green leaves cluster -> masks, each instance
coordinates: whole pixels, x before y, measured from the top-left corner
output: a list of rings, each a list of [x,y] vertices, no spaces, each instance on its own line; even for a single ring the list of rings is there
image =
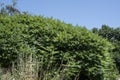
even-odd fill
[[[111,50],[111,56],[112,54],[114,61],[115,59],[115,63],[119,71],[120,74],[120,28],[112,28],[106,25],[101,25],[103,26],[99,29],[95,28],[92,30],[93,32],[98,34],[98,35],[103,37],[104,38],[108,39],[114,46],[114,48],[115,49]]]
[[[7,66],[11,64],[12,62],[16,60],[19,54],[28,54],[33,53],[40,61],[40,67],[44,69],[45,70],[50,70],[51,74],[50,76],[54,75],[56,71],[59,73],[63,72],[66,75],[62,76],[66,80],[72,80],[76,78],[76,77],[80,79],[81,80],[86,80],[84,79],[91,80],[115,80],[116,76],[115,65],[114,67],[113,61],[110,54],[110,50],[112,49],[112,45],[106,40],[96,35],[84,28],[82,28],[78,26],[72,26],[71,24],[67,24],[58,20],[55,20],[51,18],[47,18],[40,16],[33,16],[25,14],[19,14],[21,15],[5,16],[0,16],[0,62],[2,66]],[[30,50],[34,49],[34,52]],[[59,70],[59,71],[56,70],[60,69]]]

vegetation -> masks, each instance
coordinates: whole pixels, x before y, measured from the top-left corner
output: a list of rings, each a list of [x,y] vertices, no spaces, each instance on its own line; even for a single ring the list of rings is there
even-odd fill
[[[114,48],[111,53],[113,56],[114,61],[115,59],[115,63],[119,71],[120,74],[120,28],[112,28],[106,25],[103,25],[101,28],[101,29],[94,28],[92,31],[94,31],[92,32],[98,34],[98,35],[103,37],[104,38],[108,39],[114,46]]]
[[[110,53],[113,47],[112,46],[108,41],[94,34],[86,29],[79,26],[72,26],[71,24],[67,24],[58,20],[55,20],[51,18],[47,18],[40,16],[33,16],[26,14],[20,14],[18,15],[11,15],[13,16],[1,15],[0,18],[0,53],[1,51],[0,57],[0,61],[1,67],[6,68],[10,68],[13,64],[14,63],[16,70],[20,71],[17,65],[19,65],[19,56],[26,63],[26,58],[32,54],[32,55],[36,57],[32,57],[30,58],[35,59],[37,69],[38,67],[38,76],[40,80],[60,80],[58,79],[65,80],[86,80],[84,79],[91,80],[115,80],[117,76],[117,72]]]
[[[16,0],[12,0],[12,4],[6,4],[5,6],[4,2],[3,4],[1,0],[0,5],[0,14],[5,15],[9,15],[20,14],[19,8],[18,10],[16,7],[17,1]]]
[[[118,57],[119,55],[119,37],[120,29],[114,29],[109,27],[103,24],[102,29],[93,28],[93,33],[91,32],[88,30],[79,26],[74,26],[51,18],[47,18],[40,16],[33,16],[26,13],[21,13],[16,7],[16,0],[15,2],[14,0],[12,5],[1,5],[0,12],[0,68],[0,80],[116,80],[117,78],[117,74],[116,64],[118,69],[120,69],[119,67],[120,63],[119,62],[120,58]],[[95,33],[99,34],[98,35],[94,34]],[[107,38],[108,39],[103,39],[103,38]],[[115,61],[116,65],[114,63]],[[107,41],[109,40],[110,42]]]

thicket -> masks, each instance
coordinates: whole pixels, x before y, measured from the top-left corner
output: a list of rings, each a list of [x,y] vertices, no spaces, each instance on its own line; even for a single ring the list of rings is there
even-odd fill
[[[57,74],[61,80],[72,80],[76,79],[81,80],[116,80],[116,78],[117,74],[115,65],[113,63],[112,57],[110,53],[113,48],[113,45],[109,43],[106,39],[102,39],[102,38],[95,34],[94,34],[86,29],[79,26],[72,26],[71,24],[67,24],[58,20],[55,20],[51,18],[47,18],[40,16],[34,16],[26,14],[21,14],[17,15],[18,14],[11,16],[4,15],[0,15],[0,63],[1,67],[11,67],[12,63],[16,63],[14,64],[17,65],[17,60],[19,55],[24,55],[29,56],[31,53],[39,62],[39,68],[43,68],[38,71],[38,74],[40,74],[41,80],[44,80],[42,76],[44,71],[49,71],[48,77],[52,77]],[[23,60],[26,58],[22,56]],[[55,79],[50,79],[53,80]]]
[[[99,35],[99,36],[103,36],[102,37],[107,39],[114,45],[114,49],[112,50],[111,55],[113,55],[113,58],[117,67],[117,68],[119,71],[120,74],[120,28],[113,28],[106,25],[101,25],[103,26],[99,29],[95,28],[92,29],[92,32]]]

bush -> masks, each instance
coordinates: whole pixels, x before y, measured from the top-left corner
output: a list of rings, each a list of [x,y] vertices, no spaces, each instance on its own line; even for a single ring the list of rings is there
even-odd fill
[[[0,58],[0,62],[3,67],[5,67],[10,66],[12,62],[14,62],[17,58],[19,54],[26,54],[28,55],[32,53],[36,56],[39,61],[41,62],[39,66],[43,71],[46,70],[50,72],[49,76],[51,77],[55,75],[57,73],[56,72],[60,74],[58,76],[64,80],[75,80],[73,79],[83,80],[87,79],[88,80],[115,80],[117,72],[114,70],[116,69],[113,63],[113,61],[110,54],[109,53],[112,48],[112,45],[106,40],[96,35],[84,28],[82,28],[78,26],[72,26],[71,24],[67,24],[58,20],[55,20],[51,18],[47,18],[40,16],[33,16],[25,14],[19,14],[21,15],[5,16],[0,16],[0,53],[1,51]],[[41,73],[42,71],[38,72]],[[40,74],[43,75],[45,74]]]
[[[95,28],[94,27],[92,31],[94,31],[92,32],[98,34],[98,35],[103,37],[104,38],[108,39],[110,43],[111,42],[114,46],[114,48],[115,49],[111,50],[111,55],[112,55],[116,65],[119,72],[120,74],[120,28],[112,28],[106,25],[101,25],[103,26],[99,29]]]

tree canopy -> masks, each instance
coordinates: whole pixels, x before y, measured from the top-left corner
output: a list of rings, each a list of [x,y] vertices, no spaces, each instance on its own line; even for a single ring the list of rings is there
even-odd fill
[[[98,35],[103,37],[104,38],[108,39],[114,46],[114,48],[111,53],[113,55],[113,59],[114,59],[117,67],[120,73],[120,28],[112,28],[106,25],[102,25],[101,29],[94,28],[92,29],[93,33],[97,33]]]
[[[12,3],[13,4],[5,4],[1,2],[0,3],[0,14],[5,15],[9,15],[20,14],[20,12],[18,8],[16,8],[17,1],[15,0],[13,0]]]

